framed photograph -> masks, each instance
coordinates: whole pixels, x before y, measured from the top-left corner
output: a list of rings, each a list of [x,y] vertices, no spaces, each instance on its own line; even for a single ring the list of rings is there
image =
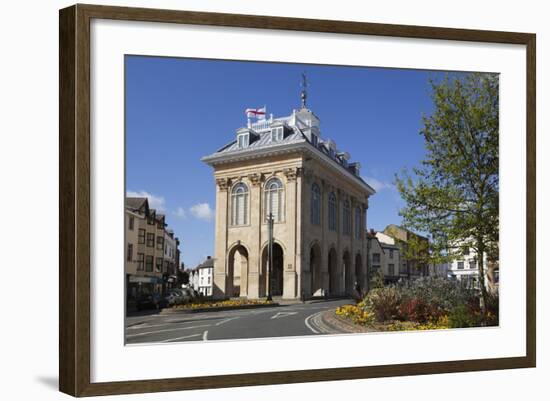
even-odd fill
[[[74,397],[534,367],[536,362],[535,267],[535,34],[86,5],[75,5],[60,12],[60,390]]]

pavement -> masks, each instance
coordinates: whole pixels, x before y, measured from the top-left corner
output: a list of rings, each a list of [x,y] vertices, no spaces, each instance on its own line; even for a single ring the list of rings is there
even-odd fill
[[[315,335],[345,333],[349,332],[344,326],[332,324],[330,319],[325,319],[324,316],[330,316],[332,311],[341,305],[353,303],[352,299],[314,301],[305,303],[290,303],[277,306],[254,309],[204,312],[188,314],[188,313],[161,314],[157,312],[141,312],[125,318],[126,344],[159,343],[193,341],[204,341],[294,336]]]

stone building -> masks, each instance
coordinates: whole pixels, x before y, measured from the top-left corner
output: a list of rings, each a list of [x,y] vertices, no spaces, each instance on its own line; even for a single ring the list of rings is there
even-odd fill
[[[302,91],[302,107],[283,118],[263,117],[254,122],[249,118],[247,126],[237,130],[235,139],[214,153],[203,158],[204,162],[213,167],[216,185],[216,205],[214,283],[213,294],[215,298],[244,297],[253,299],[265,297],[269,280],[267,263],[268,227],[268,215],[272,214],[274,221],[273,235],[274,239],[271,294],[286,299],[327,295],[333,296],[351,293],[356,281],[364,290],[367,285],[367,255],[366,222],[369,197],[376,192],[360,177],[360,164],[351,162],[349,153],[338,150],[335,142],[321,137],[320,120],[305,104],[306,93]]]
[[[430,272],[428,263],[425,261],[429,246],[429,239],[411,231],[403,227],[393,224],[389,224],[382,233],[378,233],[377,236],[381,242],[395,244],[399,249],[400,256],[399,277],[407,279],[413,279],[424,276],[428,276]]]
[[[395,283],[400,279],[399,268],[401,264],[400,250],[392,238],[379,232],[378,233],[371,229],[367,234],[368,242],[369,267],[371,267],[371,272],[369,273],[380,272],[383,276],[384,284]]]
[[[125,267],[127,302],[132,303],[142,294],[163,293],[174,285],[176,272],[176,252],[179,241],[174,235],[173,231],[167,228],[164,215],[149,207],[148,199],[143,197],[126,197],[125,204]]]

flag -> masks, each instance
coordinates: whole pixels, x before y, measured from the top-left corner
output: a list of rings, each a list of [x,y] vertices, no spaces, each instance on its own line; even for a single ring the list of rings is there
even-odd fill
[[[245,111],[246,116],[249,118],[254,117],[261,118],[265,118],[266,112],[266,106],[262,107],[264,108],[255,108],[257,109],[251,108],[247,108]]]

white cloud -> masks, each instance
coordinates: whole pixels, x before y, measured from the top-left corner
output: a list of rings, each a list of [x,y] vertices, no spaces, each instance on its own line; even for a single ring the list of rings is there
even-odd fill
[[[187,213],[185,209],[181,207],[178,207],[174,213],[175,216],[179,218],[184,219],[187,217]]]
[[[393,190],[395,189],[395,187],[392,183],[381,181],[373,177],[363,177],[363,180],[368,184],[377,192],[379,192],[386,189]]]
[[[213,220],[214,216],[214,211],[209,207],[211,206],[207,203],[198,203],[190,208],[189,210],[194,217],[207,221]]]
[[[126,196],[131,197],[144,197],[148,198],[149,207],[155,209],[160,212],[165,212],[166,210],[165,201],[164,197],[155,195],[142,190],[138,192],[132,191],[127,191]]]

